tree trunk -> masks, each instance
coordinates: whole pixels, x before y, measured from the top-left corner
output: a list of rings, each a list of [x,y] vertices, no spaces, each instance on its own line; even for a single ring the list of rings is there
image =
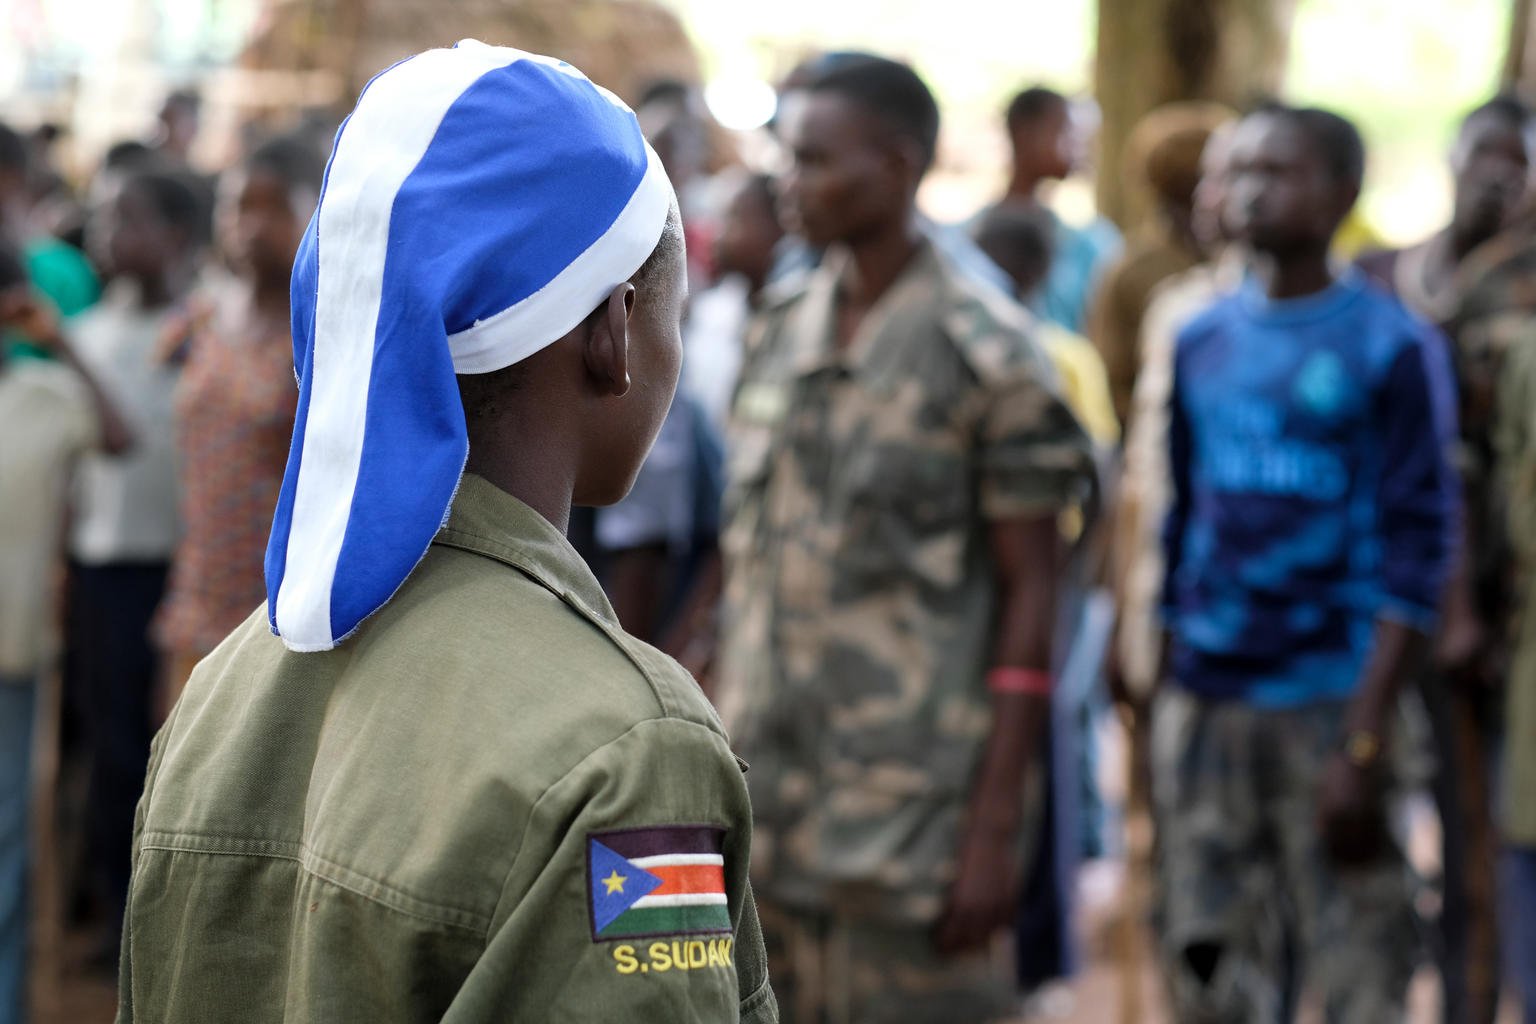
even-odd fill
[[[1100,0],[1094,89],[1104,117],[1099,145],[1098,204],[1101,212],[1127,229],[1141,222],[1148,212],[1149,198],[1127,185],[1123,167],[1125,144],[1133,126],[1152,109],[1174,100],[1208,100],[1243,107],[1259,97],[1278,93],[1283,79],[1296,0]]]
[[[1511,20],[1507,41],[1504,65],[1500,83],[1503,89],[1516,89],[1528,97],[1531,93],[1536,70],[1531,59],[1533,0],[1512,0]]]

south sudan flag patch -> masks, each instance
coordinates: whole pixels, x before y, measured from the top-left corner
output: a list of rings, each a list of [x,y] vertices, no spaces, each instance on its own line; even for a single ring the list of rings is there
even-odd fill
[[[726,933],[731,931],[724,880],[723,828],[690,825],[632,829],[589,834],[587,840],[587,868],[593,941],[675,935]]]

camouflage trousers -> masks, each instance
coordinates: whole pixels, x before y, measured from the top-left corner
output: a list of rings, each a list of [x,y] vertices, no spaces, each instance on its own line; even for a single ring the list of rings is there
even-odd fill
[[[857,920],[829,913],[810,913],[777,905],[758,894],[758,909],[769,961],[769,974],[778,1001],[781,1024],[986,1024],[1016,1015],[1018,1006],[1011,975],[1012,954],[1003,938],[995,948],[954,958],[941,958],[933,946],[928,928],[906,928]]]
[[[1302,991],[1321,1003],[1331,1024],[1385,1024],[1402,1021],[1407,990],[1419,949],[1406,860],[1393,843],[1376,863],[1344,869],[1333,864],[1325,853],[1316,822],[1317,792],[1324,766],[1341,741],[1342,706],[1335,703],[1286,710],[1257,709],[1236,701],[1211,702],[1172,687],[1159,697],[1152,725],[1153,804],[1157,822],[1158,925],[1160,954],[1179,1024],[1269,1024],[1292,1012]]]

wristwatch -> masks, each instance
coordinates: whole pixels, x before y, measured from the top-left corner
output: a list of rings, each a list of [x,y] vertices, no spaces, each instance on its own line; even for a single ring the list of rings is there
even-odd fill
[[[1368,769],[1374,766],[1380,758],[1383,745],[1380,736],[1371,730],[1358,729],[1350,732],[1344,741],[1343,752],[1350,764],[1361,769]]]

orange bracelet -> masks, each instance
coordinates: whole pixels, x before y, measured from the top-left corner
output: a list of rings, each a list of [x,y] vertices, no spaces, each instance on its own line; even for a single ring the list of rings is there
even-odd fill
[[[987,673],[986,682],[989,692],[993,694],[1012,694],[1043,697],[1049,697],[1053,690],[1053,681],[1051,675],[1044,670],[1015,667],[996,667]]]

